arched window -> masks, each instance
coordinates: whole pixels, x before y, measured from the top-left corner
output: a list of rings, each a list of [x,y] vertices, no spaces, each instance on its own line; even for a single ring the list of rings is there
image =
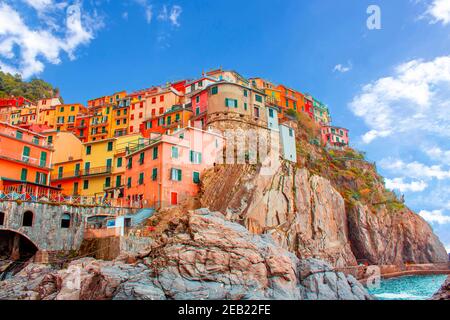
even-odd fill
[[[68,229],[66,228],[70,228],[71,217],[69,213],[65,213],[62,215],[61,224],[61,228]]]
[[[0,226],[3,226],[5,222],[5,214],[4,212],[0,212]]]
[[[26,211],[23,216],[23,219],[22,226],[27,227],[32,227],[33,225],[33,216],[34,216],[32,212],[30,211]]]

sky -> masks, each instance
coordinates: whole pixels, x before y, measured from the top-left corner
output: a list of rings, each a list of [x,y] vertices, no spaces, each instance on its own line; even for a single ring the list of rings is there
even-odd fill
[[[199,76],[202,71],[220,67],[235,70],[247,77],[259,76],[311,94],[329,106],[334,125],[350,128],[352,146],[366,152],[369,160],[375,162],[388,187],[406,196],[406,203],[429,222],[446,247],[450,250],[450,0],[313,0],[217,0],[177,0],[0,0],[0,68],[4,71],[22,74],[24,78],[40,77],[60,88],[63,97],[67,103],[85,103],[89,99],[123,90],[132,91],[171,81]]]

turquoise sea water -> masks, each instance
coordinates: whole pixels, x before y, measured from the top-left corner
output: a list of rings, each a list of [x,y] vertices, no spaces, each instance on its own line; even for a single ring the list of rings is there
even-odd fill
[[[383,280],[381,282],[379,288],[369,288],[368,292],[380,300],[425,300],[430,298],[441,286],[445,281],[447,277],[446,275],[428,275],[424,276],[407,276]]]

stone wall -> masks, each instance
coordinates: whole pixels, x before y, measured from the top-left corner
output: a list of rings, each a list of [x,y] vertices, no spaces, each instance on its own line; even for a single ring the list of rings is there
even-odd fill
[[[37,246],[39,250],[48,251],[67,251],[79,249],[84,235],[84,222],[87,217],[100,214],[114,215],[118,215],[130,213],[129,209],[115,208],[91,207],[85,207],[62,205],[55,205],[31,202],[0,201],[0,212],[5,212],[5,219],[4,224],[0,226],[0,230],[8,230],[16,232],[26,237],[30,240]],[[31,227],[23,226],[23,220],[24,214],[28,211],[32,212],[33,216],[33,222]],[[61,228],[61,221],[64,214],[70,214],[70,228]]]

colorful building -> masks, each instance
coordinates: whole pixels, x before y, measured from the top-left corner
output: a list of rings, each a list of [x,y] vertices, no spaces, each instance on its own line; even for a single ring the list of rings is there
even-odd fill
[[[152,133],[166,134],[170,134],[188,126],[191,118],[192,118],[192,110],[185,107],[186,106],[175,105],[170,109],[163,114],[149,119],[145,121],[141,124],[141,132],[144,137],[149,138]]]
[[[75,126],[76,118],[78,115],[87,114],[87,109],[83,105],[76,103],[78,104],[69,104],[59,105],[55,107],[54,116],[54,120],[57,120],[52,126],[58,131],[66,131],[73,130]]]
[[[135,148],[130,149],[126,156],[127,164],[127,169],[125,173],[126,182],[125,195],[127,201],[143,203],[145,207],[161,208],[176,205],[190,197],[197,195],[199,191],[199,185],[203,171],[213,165],[222,149],[223,141],[221,136],[211,131],[205,131],[195,128],[189,127],[178,131],[172,135],[162,135],[155,139],[149,139]]]
[[[60,188],[63,195],[67,196],[80,195],[80,190],[81,172],[83,159],[82,156],[83,146],[81,141],[71,132],[60,132],[53,130],[42,133],[47,137],[47,142],[53,146],[55,151],[52,158],[52,169],[50,180],[52,186]]]
[[[344,128],[337,127],[331,126],[322,126],[321,131],[322,141],[324,145],[335,147],[344,147],[349,146],[349,130]]]
[[[313,99],[313,105],[314,117],[315,121],[321,125],[329,125],[331,122],[331,118],[328,107],[316,99]]]
[[[27,194],[34,197],[48,197],[53,194],[59,193],[59,189],[50,187],[50,176],[52,156],[54,151],[52,147],[47,141],[45,136],[14,126],[1,122],[0,127],[0,190],[5,193]]]
[[[113,137],[117,137],[127,135],[128,131],[129,123],[129,113],[131,98],[127,97],[120,100],[113,106],[112,110],[111,129],[111,133]]]

